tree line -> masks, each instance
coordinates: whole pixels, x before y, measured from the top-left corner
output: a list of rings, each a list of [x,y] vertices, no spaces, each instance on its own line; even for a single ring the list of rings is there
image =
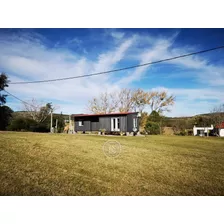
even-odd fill
[[[94,97],[88,102],[87,107],[88,112],[96,114],[118,112],[140,112],[141,116],[140,121],[140,131],[144,134],[162,134],[165,127],[171,128],[174,134],[186,135],[186,130],[192,130],[193,126],[209,126],[213,123],[214,127],[224,121],[224,104],[222,104],[213,108],[210,114],[184,118],[169,118],[164,115],[164,112],[170,112],[175,102],[175,95],[170,95],[165,91],[145,91],[142,89],[131,89],[125,88],[118,91],[106,92],[101,93],[98,97]],[[7,94],[3,93],[5,88],[7,88],[10,83],[6,74],[1,72],[0,77],[0,130],[22,131],[21,130],[27,131],[46,132],[50,132],[50,113],[55,111],[58,108],[51,103],[43,104],[34,99],[28,102],[23,102],[23,111],[17,112],[16,113],[9,107],[4,104],[6,104]],[[58,132],[63,132],[65,125],[65,116],[62,114],[54,114],[53,126],[55,126],[56,118],[57,120]]]

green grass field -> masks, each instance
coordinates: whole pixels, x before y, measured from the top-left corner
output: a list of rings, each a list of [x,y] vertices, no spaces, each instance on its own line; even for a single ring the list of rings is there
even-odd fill
[[[115,137],[83,135],[47,134],[7,132],[0,132],[0,195],[224,195],[224,139],[212,137],[208,138],[179,136]],[[114,141],[118,141],[121,146],[121,153],[116,157],[109,157],[104,154],[102,147],[107,140]]]

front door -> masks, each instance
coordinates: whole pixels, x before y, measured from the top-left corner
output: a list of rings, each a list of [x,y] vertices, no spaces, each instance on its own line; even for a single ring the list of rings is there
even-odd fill
[[[111,131],[120,131],[120,118],[111,118]]]

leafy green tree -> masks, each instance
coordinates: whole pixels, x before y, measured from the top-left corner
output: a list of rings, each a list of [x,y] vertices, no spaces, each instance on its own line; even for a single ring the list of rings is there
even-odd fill
[[[153,122],[159,126],[159,133],[162,134],[162,129],[164,118],[165,120],[164,116],[161,116],[160,113],[154,110],[155,111],[152,111],[148,119],[149,119],[150,122]]]
[[[147,121],[145,128],[146,132],[148,132],[150,134],[156,134],[154,135],[160,134],[160,127],[158,123],[151,121]]]
[[[2,94],[2,91],[4,91],[5,87],[9,87],[8,86],[9,81],[7,75],[5,73],[1,73],[0,78],[0,130],[6,130],[6,128],[9,123],[13,113],[12,109],[7,106],[4,106],[5,102],[6,104],[6,99],[7,95],[6,94]]]
[[[161,134],[162,121],[163,117],[161,116],[160,115],[157,111],[152,111],[150,115],[149,115],[145,126],[145,130],[150,134]]]
[[[7,75],[5,73],[1,73],[0,78],[0,106],[4,105],[6,103],[6,99],[7,95],[3,94],[2,95],[2,91],[4,91],[5,87],[9,87],[8,86],[9,81]]]
[[[0,130],[6,130],[6,128],[9,124],[11,119],[12,119],[12,114],[13,112],[11,108],[7,106],[0,106]]]
[[[149,117],[149,119],[150,121],[157,122],[157,123],[161,122],[162,118],[158,112],[154,110],[155,111],[152,111]]]

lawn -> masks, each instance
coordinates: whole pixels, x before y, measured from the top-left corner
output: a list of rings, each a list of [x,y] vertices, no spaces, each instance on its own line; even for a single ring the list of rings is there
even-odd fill
[[[16,132],[0,132],[0,195],[224,195],[224,139],[214,137],[204,138],[200,137],[174,136],[120,137],[122,136],[113,137],[85,135],[47,134]],[[120,154],[115,157],[111,157],[112,154],[105,155],[103,149],[103,145],[108,141],[117,141],[121,146]]]

